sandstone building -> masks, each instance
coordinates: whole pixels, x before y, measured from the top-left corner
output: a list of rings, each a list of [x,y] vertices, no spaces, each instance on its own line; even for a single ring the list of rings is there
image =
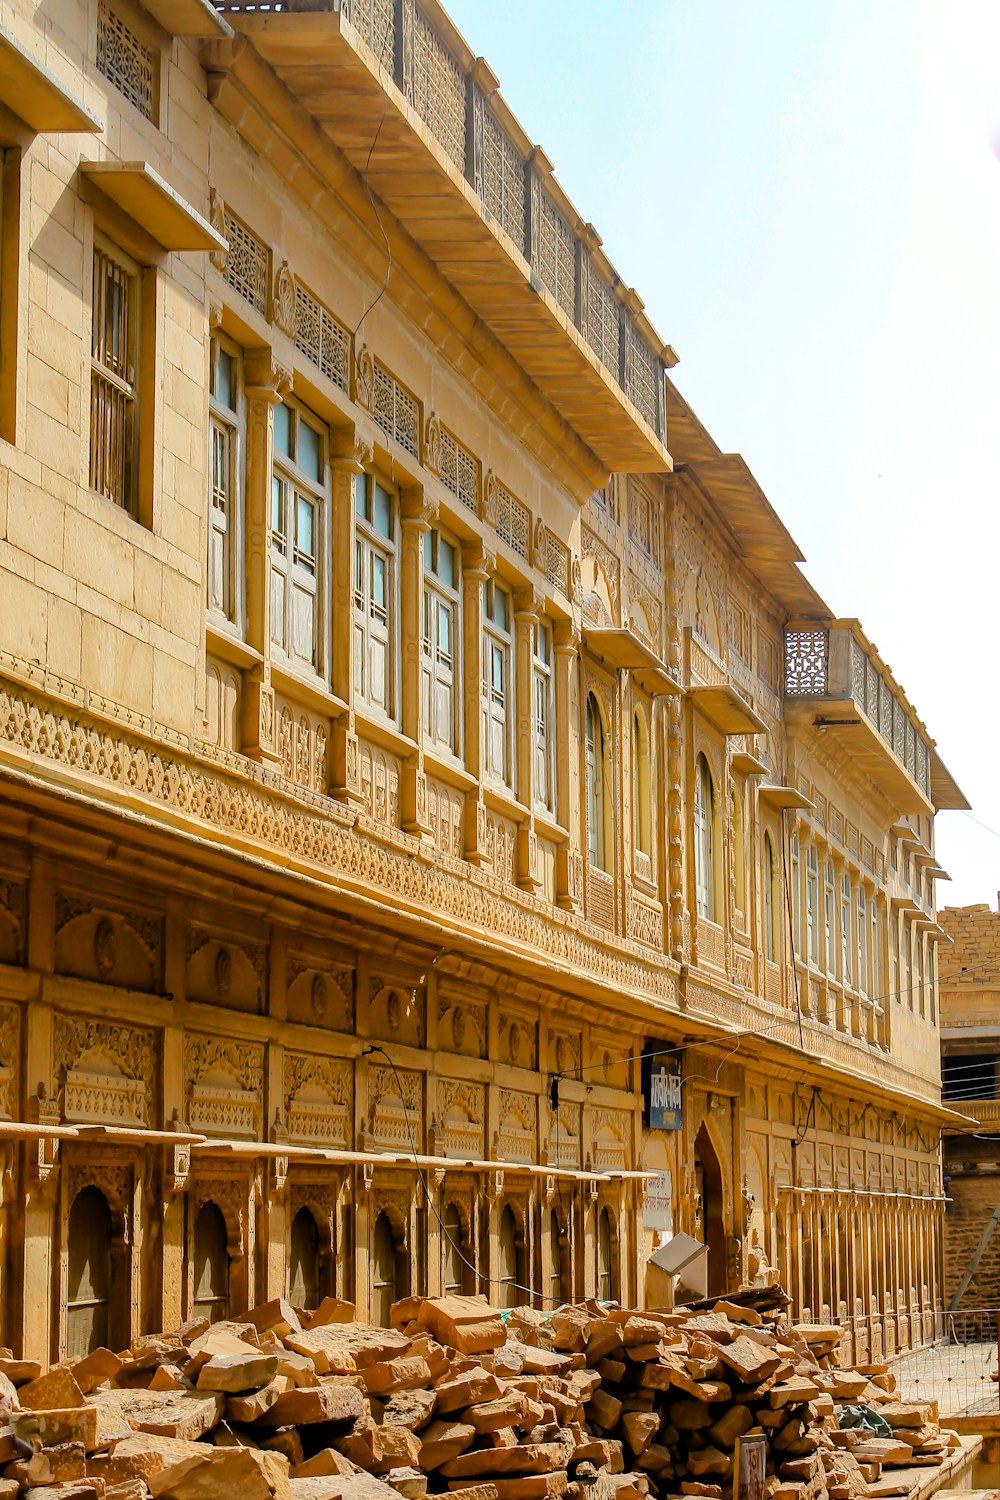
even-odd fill
[[[940,947],[942,1094],[955,1110],[967,1117],[966,1129],[952,1127],[943,1137],[943,1172],[948,1201],[945,1219],[945,1303],[966,1310],[997,1308],[1000,1303],[1000,1214],[1000,1086],[1000,913],[984,905],[943,909],[940,921],[949,941]]]
[[[302,1304],[335,1290],[377,1318],[409,1287],[485,1289],[506,1302],[595,1294],[642,1302],[648,1251],[673,1228],[706,1242],[711,1288],[774,1268],[803,1312],[846,1319],[855,1359],[926,1339],[941,1303],[940,1095],[937,1052],[934,812],[964,804],[924,724],[856,620],[835,618],[802,575],[795,546],[742,459],[717,447],[667,374],[675,360],[477,58],[434,0],[213,4],[205,0],[6,0],[1,4],[0,431],[0,1343],[51,1356],[285,1292]],[[651,1128],[652,1076],[680,1080],[678,1129]]]

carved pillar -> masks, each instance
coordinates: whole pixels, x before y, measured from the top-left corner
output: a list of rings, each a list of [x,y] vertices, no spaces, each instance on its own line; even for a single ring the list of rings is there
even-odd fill
[[[245,498],[247,643],[262,655],[262,664],[246,674],[243,710],[243,749],[250,758],[266,763],[277,763],[275,719],[271,673],[270,571],[271,567],[270,515],[273,441],[273,409],[291,389],[293,375],[275,360],[269,347],[250,351],[245,358],[247,417],[246,490]]]
[[[579,911],[582,901],[583,867],[581,848],[579,717],[579,654],[582,635],[571,621],[558,621],[554,627],[556,742],[556,800],[558,821],[569,831],[569,839],[557,851],[556,904],[570,911]]]
[[[535,891],[541,884],[537,866],[537,847],[533,812],[535,803],[534,674],[533,668],[535,633],[544,608],[544,598],[530,586],[516,591],[514,597],[516,714],[516,741],[517,797],[527,813],[518,826],[515,872],[516,883],[523,889]]]
[[[402,649],[401,678],[401,725],[404,734],[416,742],[418,749],[404,761],[401,774],[400,795],[401,825],[406,832],[430,836],[431,830],[428,819],[426,778],[423,759],[422,662],[424,567],[424,538],[439,513],[438,505],[416,485],[401,492],[401,622],[400,637]]]
[[[483,738],[483,695],[485,688],[482,677],[483,605],[483,585],[495,566],[495,557],[478,542],[463,546],[463,688],[464,736],[466,768],[477,781],[477,790],[468,792],[465,805],[465,857],[476,865],[485,862],[485,809],[482,796],[482,783],[484,771]]]
[[[371,461],[372,449],[353,428],[347,428],[334,443],[331,458],[332,479],[331,680],[333,694],[347,706],[332,728],[330,785],[332,795],[344,801],[360,803],[361,796],[354,699],[354,596],[353,587],[355,508],[355,479]]]

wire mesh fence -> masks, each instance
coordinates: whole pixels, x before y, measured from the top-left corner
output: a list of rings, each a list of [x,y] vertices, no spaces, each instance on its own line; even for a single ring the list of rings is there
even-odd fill
[[[899,1398],[905,1401],[936,1400],[942,1417],[985,1414],[1000,1411],[1000,1386],[998,1379],[998,1309],[974,1309],[944,1313],[942,1335],[931,1344],[901,1356],[892,1362],[892,1372],[896,1379]]]

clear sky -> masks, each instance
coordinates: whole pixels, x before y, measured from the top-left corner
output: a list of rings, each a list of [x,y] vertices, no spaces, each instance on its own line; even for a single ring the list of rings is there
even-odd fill
[[[940,905],[996,900],[1000,881],[1000,594],[998,509],[1000,429],[1000,7],[992,0],[614,0],[444,0],[474,52],[485,55],[526,132],[542,145],[583,219],[593,221],[617,270],[642,296],[654,326],[682,357],[674,378],[722,448],[741,452],[805,553],[807,573],[835,614],[858,617],[914,704],[985,829],[963,812],[939,816],[938,851],[953,880],[937,887]]]

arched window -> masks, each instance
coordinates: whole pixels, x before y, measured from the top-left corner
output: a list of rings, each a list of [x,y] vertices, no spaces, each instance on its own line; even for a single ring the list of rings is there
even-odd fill
[[[77,1358],[110,1344],[109,1305],[111,1282],[111,1257],[112,1223],[111,1212],[104,1194],[94,1186],[86,1186],[78,1193],[70,1210],[68,1226],[68,1274],[66,1330],[66,1351],[68,1357]]]
[[[498,1280],[500,1284],[500,1300],[503,1307],[513,1307],[524,1299],[517,1284],[521,1279],[518,1274],[518,1250],[517,1221],[513,1210],[508,1203],[502,1211],[499,1228],[498,1251]]]
[[[397,1248],[397,1240],[389,1216],[382,1210],[376,1219],[373,1231],[372,1247],[373,1253],[372,1276],[374,1321],[379,1326],[390,1327],[390,1314],[393,1303],[406,1294],[404,1269],[400,1263],[402,1258]]]
[[[296,1213],[292,1223],[290,1248],[289,1299],[293,1306],[311,1310],[318,1306],[320,1299],[320,1250],[319,1235],[315,1219],[309,1208],[303,1205]]]
[[[462,1295],[465,1288],[465,1273],[466,1269],[463,1259],[463,1233],[461,1213],[456,1203],[450,1202],[446,1209],[443,1222],[443,1278],[445,1295]]]
[[[615,1265],[616,1236],[610,1209],[605,1206],[599,1211],[597,1242],[598,1264],[597,1268],[598,1274],[597,1295],[599,1300],[606,1302],[617,1300]]]
[[[553,1306],[557,1305],[564,1299],[562,1266],[563,1250],[558,1213],[551,1209],[549,1225],[549,1245],[551,1269],[550,1276],[550,1295]]]
[[[586,705],[586,782],[588,858],[590,865],[609,873],[612,842],[610,823],[611,818],[610,785],[607,740],[603,718],[596,696],[590,693]]]
[[[777,923],[780,912],[780,900],[777,884],[777,867],[773,842],[770,832],[764,832],[764,899],[765,939],[766,957],[768,961],[776,962],[778,950],[778,934]]]
[[[649,858],[652,853],[651,768],[650,763],[649,738],[644,714],[640,708],[635,710],[633,725],[633,789],[634,811],[634,837],[636,850]]]
[[[702,753],[697,759],[695,771],[695,849],[696,903],[698,916],[715,921],[714,819],[715,815],[715,797],[713,781],[706,757]]]
[[[731,797],[731,806],[733,849],[733,873],[735,889],[735,903],[738,910],[746,916],[746,840],[743,810],[743,796],[741,788],[734,788]]]
[[[198,1211],[194,1228],[194,1293],[193,1316],[206,1318],[212,1323],[229,1318],[229,1263],[226,1225],[220,1209],[212,1201],[206,1201]]]

